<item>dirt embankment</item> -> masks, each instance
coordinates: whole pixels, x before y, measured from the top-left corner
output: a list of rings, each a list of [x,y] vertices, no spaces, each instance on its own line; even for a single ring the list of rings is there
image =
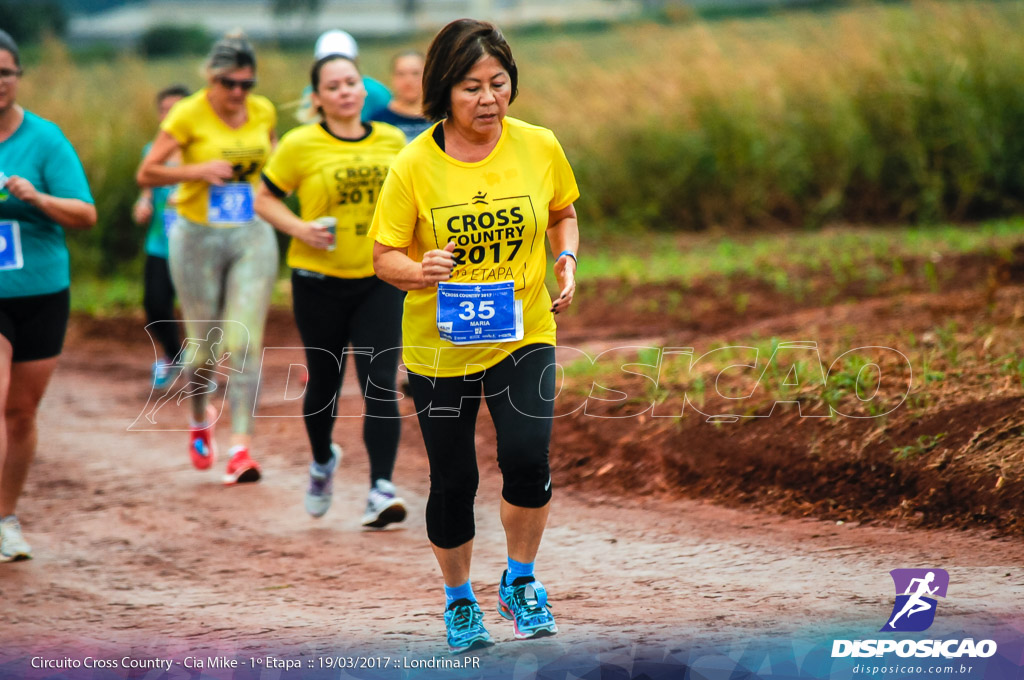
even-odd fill
[[[844,283],[828,273],[793,272],[790,279],[804,277],[797,294],[753,277],[705,280],[689,286],[596,284],[581,287],[579,308],[560,322],[560,344],[586,347],[600,338],[599,351],[632,344],[693,349],[694,359],[717,347],[763,345],[759,364],[740,381],[724,372],[716,382],[709,376],[696,397],[685,365],[664,363],[647,377],[625,370],[567,377],[570,393],[601,396],[555,424],[556,468],[572,484],[609,491],[711,498],[726,505],[752,505],[794,515],[907,526],[986,527],[1020,536],[1024,531],[1024,347],[1019,340],[1024,312],[1024,259],[1020,253],[1010,263],[996,256],[970,255],[910,263],[902,274],[873,284]],[[826,394],[836,383],[832,361],[852,349],[871,346],[891,347],[907,358],[904,367],[882,364],[882,371],[895,370],[906,394],[891,394],[887,407],[872,414],[849,384],[845,394]],[[799,341],[814,343],[824,373],[795,378],[803,412],[829,413],[825,397],[837,399],[838,411],[863,417],[802,417],[799,409],[764,387],[770,346]],[[732,410],[716,411],[714,407],[728,407],[730,396],[756,394]],[[735,422],[709,416],[740,411]]]
[[[602,281],[581,283],[575,307],[559,319],[559,345],[614,359],[614,348],[636,345],[693,349],[695,358],[717,347],[813,341],[827,384],[799,378],[802,413],[829,414],[824,388],[831,387],[830,362],[854,348],[873,346],[891,347],[906,357],[907,367],[895,382],[904,386],[903,400],[890,399],[886,416],[865,411],[852,387],[835,404],[840,412],[863,417],[802,417],[801,411],[764,387],[763,367],[770,358],[762,347],[758,365],[731,390],[761,395],[745,400],[737,421],[713,417],[730,387],[728,378],[707,384],[697,399],[684,366],[654,368],[658,388],[652,391],[651,378],[619,370],[614,376],[567,373],[563,401],[582,406],[555,422],[552,463],[562,483],[584,490],[702,498],[733,506],[749,505],[793,515],[902,526],[955,527],[979,526],[1017,535],[1024,533],[1024,346],[1024,251],[1008,261],[997,255],[968,254],[933,260],[904,260],[899,273],[871,282],[830,272],[788,271],[785,285],[752,276],[707,278],[687,285]],[[115,341],[128,351],[145,351],[149,344],[137,320],[126,326],[123,321],[76,318],[68,341],[96,347]],[[273,310],[268,327],[267,346],[299,347],[289,310]],[[120,355],[90,352],[92,366],[120,370]],[[288,367],[269,365],[266,374],[283,385]],[[603,400],[594,399],[593,384],[604,385]],[[261,407],[284,414],[293,404]],[[565,362],[577,361],[582,353],[560,353]],[[629,395],[610,398],[607,389]]]

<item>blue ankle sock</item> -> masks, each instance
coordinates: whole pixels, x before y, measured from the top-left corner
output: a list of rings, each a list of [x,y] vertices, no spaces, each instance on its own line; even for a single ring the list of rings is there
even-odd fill
[[[508,560],[508,573],[507,582],[510,583],[520,577],[529,577],[534,575],[534,562],[524,563],[516,561],[509,557]]]
[[[445,585],[446,607],[456,600],[463,599],[467,599],[476,602],[476,598],[471,585],[471,581],[467,581],[463,584],[453,588]]]

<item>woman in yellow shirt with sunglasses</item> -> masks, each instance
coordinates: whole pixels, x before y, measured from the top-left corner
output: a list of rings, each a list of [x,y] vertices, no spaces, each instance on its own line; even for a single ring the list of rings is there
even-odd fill
[[[188,335],[198,349],[182,359],[188,364],[181,395],[189,398],[191,409],[189,453],[194,467],[205,470],[213,464],[216,450],[213,429],[217,409],[208,408],[209,396],[217,387],[210,376],[222,366],[229,370],[227,395],[231,410],[232,429],[230,457],[223,483],[258,482],[262,471],[250,454],[263,331],[278,264],[278,247],[272,228],[254,214],[254,192],[263,164],[276,142],[276,111],[269,99],[250,93],[255,84],[256,60],[252,47],[242,34],[227,35],[215,44],[204,66],[209,85],[173,106],[139,170],[136,180],[145,187],[180,184],[177,195],[178,219],[169,239],[171,275],[182,306]],[[178,166],[164,165],[168,158],[180,149],[182,161]]]

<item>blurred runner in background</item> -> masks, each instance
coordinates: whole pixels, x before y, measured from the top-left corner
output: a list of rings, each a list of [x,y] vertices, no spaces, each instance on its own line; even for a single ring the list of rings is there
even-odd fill
[[[344,30],[329,30],[319,35],[314,48],[314,59],[318,61],[327,56],[336,54],[347,58],[358,64],[358,46],[354,38]],[[391,99],[391,94],[387,87],[372,77],[363,75],[362,80],[367,94],[361,112],[361,119],[365,121],[373,120],[375,115],[386,107]],[[307,85],[303,90],[296,117],[300,123],[320,122],[317,111],[311,100],[312,88]]]
[[[375,114],[373,120],[384,122],[395,126],[402,130],[408,140],[412,140],[431,125],[431,121],[423,116],[423,99],[422,80],[424,61],[423,54],[413,49],[397,54],[392,60],[392,86],[395,94],[386,107]]]
[[[385,175],[405,140],[401,131],[387,124],[360,121],[366,93],[358,67],[351,58],[333,52],[316,61],[311,72],[312,102],[322,121],[317,125],[304,125],[288,131],[267,164],[256,200],[257,213],[292,239],[289,250],[295,320],[305,347],[309,377],[302,410],[313,454],[305,506],[311,516],[324,516],[332,501],[333,476],[342,452],[332,441],[336,404],[351,346],[365,406],[363,437],[370,461],[369,491],[362,525],[377,528],[405,519],[406,509],[391,480],[402,427],[394,388],[399,354],[403,292],[375,277],[372,260],[373,242],[366,236]],[[293,191],[298,196],[301,216],[296,216],[282,200]]]
[[[177,369],[172,366],[172,361],[180,349],[180,337],[174,315],[175,292],[168,264],[168,235],[176,220],[176,209],[169,201],[174,189],[171,185],[149,188],[143,188],[133,207],[132,216],[137,225],[148,225],[145,243],[145,252],[143,305],[146,316],[147,329],[159,344],[160,355],[152,366],[152,385],[154,389],[165,389],[172,380]],[[191,93],[184,85],[172,85],[159,92],[156,99],[159,123],[163,122],[173,105]],[[170,158],[171,165],[180,162],[180,153]],[[145,146],[142,155],[146,156],[152,146],[152,142]]]
[[[169,238],[170,269],[190,338],[208,338],[215,327],[223,330],[222,350],[232,372],[227,391],[232,423],[231,445],[224,484],[259,481],[262,471],[250,454],[263,332],[278,265],[278,247],[272,227],[254,214],[254,192],[265,160],[276,143],[276,109],[267,98],[250,93],[256,84],[256,57],[248,40],[240,32],[226,35],[214,45],[205,64],[208,86],[179,102],[171,109],[139,170],[137,181],[147,187],[181,184],[176,192],[178,219]],[[197,469],[210,469],[216,454],[214,431],[215,409],[208,409],[210,390],[199,390],[188,399],[191,409],[189,455]],[[217,362],[206,343],[189,357],[188,373]],[[167,165],[176,152],[181,154],[181,165]]]

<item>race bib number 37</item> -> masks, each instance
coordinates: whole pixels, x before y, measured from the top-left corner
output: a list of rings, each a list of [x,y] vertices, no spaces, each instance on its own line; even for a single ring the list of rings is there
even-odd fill
[[[502,281],[493,283],[458,283],[444,282],[438,283],[437,308],[437,326],[441,338],[456,344],[464,344],[517,341],[524,338],[522,301],[514,299],[514,281]]]
[[[222,185],[210,185],[209,190],[208,219],[210,225],[225,224],[240,224],[249,222],[254,219],[254,203],[252,186],[247,183],[229,183]]]
[[[178,214],[176,209],[172,208],[168,208],[163,211],[162,217],[163,221],[163,227],[165,236],[169,237],[178,219]]]
[[[20,240],[20,224],[15,221],[0,221],[0,270],[14,270],[23,268],[23,258]]]

